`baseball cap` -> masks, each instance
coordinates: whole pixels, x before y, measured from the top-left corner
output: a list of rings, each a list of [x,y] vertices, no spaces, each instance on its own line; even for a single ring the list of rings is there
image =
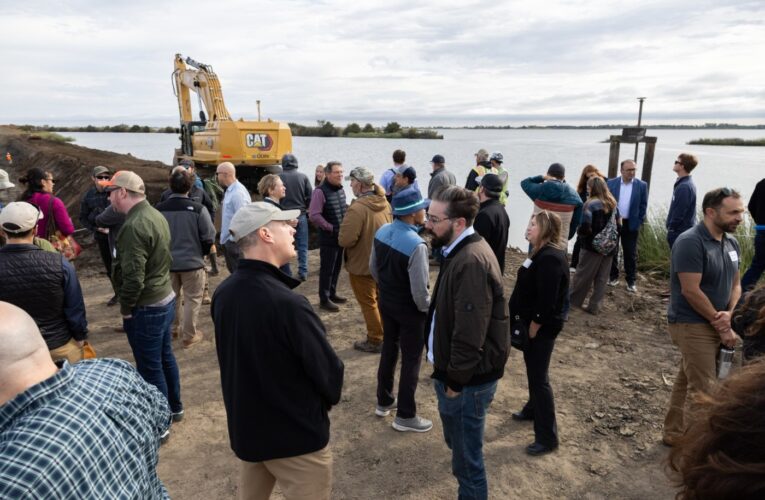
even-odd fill
[[[189,159],[182,159],[178,162],[178,166],[182,166],[187,169],[194,168],[195,168],[195,165],[193,160]]]
[[[420,191],[413,186],[410,186],[393,195],[391,202],[393,215],[408,215],[426,208],[430,205],[430,199],[423,199]]]
[[[397,168],[397,173],[402,176],[407,178],[413,182],[417,176],[416,172],[414,168],[405,164]]]
[[[18,233],[22,233],[30,230],[36,226],[38,221],[43,218],[42,212],[34,205],[30,203],[21,201],[23,202],[12,202],[5,206],[0,213],[0,226],[5,232],[13,234]]]
[[[237,242],[246,236],[272,221],[286,221],[296,219],[300,216],[300,209],[288,210],[282,210],[272,204],[264,202],[254,202],[240,208],[235,214],[230,223],[229,230],[233,240]]]
[[[95,177],[101,174],[108,173],[110,173],[110,171],[107,167],[103,166],[95,166],[93,170],[92,176]]]
[[[487,158],[488,156],[488,151],[482,148],[475,153],[475,156]]]
[[[345,177],[345,180],[351,180],[351,178],[355,179],[365,185],[369,186],[374,183],[374,176],[372,172],[368,169],[364,167],[357,167],[352,169],[349,175]]]
[[[8,173],[4,170],[0,168],[0,189],[9,189],[15,187],[15,184],[14,184],[10,182]]]
[[[504,183],[500,176],[496,174],[489,173],[482,176],[476,178],[476,181],[487,191],[494,194],[499,194],[503,191]]]
[[[490,160],[493,161],[497,161],[495,162],[502,163],[503,161],[503,154],[500,152],[493,152],[490,156]]]
[[[143,180],[138,175],[131,171],[126,171],[119,171],[114,174],[111,180],[107,181],[102,181],[101,184],[104,188],[105,191],[110,192],[122,188],[132,192],[143,194],[145,193],[145,188]]]
[[[549,166],[547,173],[549,175],[556,178],[561,179],[565,177],[565,168],[562,164],[558,163],[554,163]]]
[[[436,163],[441,164],[445,163],[445,157],[439,154],[435,154],[437,155],[434,155],[431,161],[431,163]]]

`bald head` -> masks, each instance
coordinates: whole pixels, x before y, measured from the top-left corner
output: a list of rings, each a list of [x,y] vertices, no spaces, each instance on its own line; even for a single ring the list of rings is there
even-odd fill
[[[48,378],[57,372],[57,367],[53,362],[47,347],[34,320],[23,310],[9,303],[0,301],[0,318],[4,318],[0,324],[0,375],[0,405],[32,386]]]
[[[221,186],[228,187],[236,181],[236,171],[235,166],[229,162],[225,162],[218,165],[216,170],[216,174],[218,182]]]

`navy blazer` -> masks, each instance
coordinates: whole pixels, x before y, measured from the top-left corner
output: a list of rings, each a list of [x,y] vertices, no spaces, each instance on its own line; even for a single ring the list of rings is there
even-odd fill
[[[647,183],[637,178],[634,178],[629,210],[629,225],[628,227],[630,231],[638,231],[645,220],[647,210],[648,192]],[[614,197],[619,201],[620,189],[622,178],[620,176],[607,180],[607,186]]]

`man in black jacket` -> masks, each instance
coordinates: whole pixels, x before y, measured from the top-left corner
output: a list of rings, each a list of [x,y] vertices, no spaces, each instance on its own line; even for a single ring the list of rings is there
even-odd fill
[[[295,231],[287,222],[300,216],[298,210],[283,211],[268,203],[256,202],[240,208],[231,220],[230,233],[243,254],[236,271],[220,285],[214,294],[211,311],[214,322],[223,396],[227,417],[231,447],[241,462],[240,497],[245,498],[268,498],[276,481],[286,498],[330,499],[332,459],[328,445],[330,424],[327,411],[340,400],[344,367],[327,340],[324,326],[305,297],[290,290],[300,283],[277,269],[295,256],[293,242]]]
[[[754,255],[750,266],[742,278],[741,282],[742,290],[745,292],[754,287],[757,283],[765,270],[765,177],[758,182],[748,204],[748,209],[755,223]]]
[[[36,321],[54,361],[65,359],[73,364],[83,358],[83,343],[87,338],[88,328],[82,291],[74,268],[70,262],[60,254],[43,250],[33,244],[37,222],[42,217],[38,207],[26,202],[14,202],[7,205],[0,214],[0,228],[7,236],[7,243],[0,251],[0,301],[9,302],[24,310]]]
[[[480,185],[478,193],[480,204],[480,208],[474,222],[475,231],[483,237],[492,249],[497,258],[499,264],[500,272],[504,274],[505,254],[508,240],[510,221],[504,206],[499,200],[504,188],[504,180],[497,174],[487,174],[480,178]]]
[[[434,244],[443,247],[444,260],[433,291],[425,331],[428,361],[432,363],[434,383],[446,443],[452,451],[452,473],[459,481],[459,498],[488,498],[488,488],[482,450],[485,419],[509,354],[509,320],[502,279],[497,261],[490,247],[480,235],[476,234],[472,225],[480,205],[476,194],[457,186],[449,186],[435,194],[430,205],[426,229],[433,234]]]
[[[92,233],[98,247],[101,258],[107,272],[107,276],[111,277],[112,259],[112,255],[109,244],[109,228],[99,226],[96,222],[96,217],[102,213],[110,204],[109,199],[109,193],[104,191],[101,181],[108,181],[111,177],[111,172],[106,166],[96,166],[93,170],[91,179],[94,185],[90,187],[81,200],[79,217],[80,223]],[[115,293],[107,303],[108,307],[116,304],[118,299]]]
[[[313,190],[309,178],[303,173],[298,171],[298,159],[292,154],[284,154],[281,162],[283,171],[279,175],[286,189],[285,197],[280,202],[283,210],[291,210],[296,209],[300,210],[295,238],[298,257],[298,277],[299,281],[306,281],[308,274],[308,246],[309,232],[307,216],[307,212],[311,199]]]

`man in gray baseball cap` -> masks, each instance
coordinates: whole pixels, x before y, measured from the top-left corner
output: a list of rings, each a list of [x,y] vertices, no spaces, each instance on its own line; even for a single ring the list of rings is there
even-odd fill
[[[211,308],[231,447],[240,461],[240,497],[245,498],[268,498],[276,482],[286,498],[330,499],[332,472],[328,410],[340,400],[344,367],[327,340],[324,326],[305,297],[292,291],[301,282],[278,269],[296,255],[293,245],[295,228],[287,222],[300,216],[300,209],[283,211],[266,202],[256,202],[241,207],[232,218],[229,231],[242,256],[235,271],[214,292]]]

